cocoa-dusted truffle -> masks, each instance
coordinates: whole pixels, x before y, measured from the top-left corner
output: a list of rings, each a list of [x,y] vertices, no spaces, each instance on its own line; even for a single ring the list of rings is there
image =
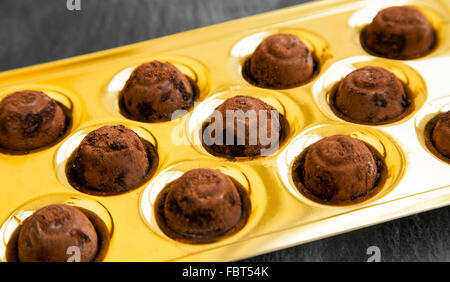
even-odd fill
[[[87,190],[92,193],[109,194],[114,194],[126,192],[136,187],[145,177],[149,171],[150,163],[154,161],[147,152],[145,146],[137,134],[131,130],[121,125],[116,126],[105,126],[91,132],[84,138],[72,156],[72,161],[68,163],[68,174],[75,187],[83,190]]]
[[[9,95],[0,102],[0,148],[6,150],[20,153],[44,147],[52,144],[65,133],[66,125],[66,118],[62,109],[55,101],[45,94],[37,91],[26,90],[24,91],[16,92]]]
[[[96,258],[98,247],[98,237],[95,228],[86,215],[77,208],[62,204],[45,206],[38,210],[24,221],[19,233],[18,244],[18,257],[21,262],[66,262],[74,253],[68,249],[71,247],[78,247],[81,262],[89,262]]]
[[[317,197],[326,201],[335,202],[353,200],[368,193],[374,187],[379,175],[376,161],[372,153],[363,141],[346,136],[338,135],[324,138],[310,146],[305,156],[303,168],[303,184],[308,191]]]
[[[275,34],[267,38],[261,42],[252,55],[249,62],[249,66],[246,70],[247,74],[254,83],[262,87],[283,89],[297,86],[309,80],[312,76],[314,72],[314,61],[312,53],[305,44],[294,35],[286,34]]]
[[[381,56],[393,59],[414,59],[425,55],[431,51],[435,43],[435,33],[432,26],[426,17],[416,8],[409,6],[395,6],[381,10],[367,27],[364,32],[363,37],[363,46],[371,52]]]
[[[432,141],[435,147],[438,151],[440,153],[447,158],[450,158],[450,111],[440,115],[436,124],[432,132]]]
[[[200,239],[216,237],[222,235],[236,226],[241,217],[242,209],[241,199],[238,191],[236,187],[228,176],[216,170],[204,168],[190,170],[185,173],[179,178],[169,184],[169,190],[165,200],[164,209],[163,213],[167,226],[173,231],[183,236]]]
[[[343,118],[354,122],[374,124],[375,123],[384,123],[394,120],[403,114],[410,104],[410,101],[403,85],[395,75],[387,70],[380,67],[368,66],[356,70],[347,75],[340,83],[337,91],[335,94],[334,101],[336,110],[342,114]]]
[[[259,99],[248,96],[237,96],[228,99],[216,108],[211,120],[204,129],[203,134],[203,145],[211,154],[229,158],[246,157],[254,157],[268,154],[280,145],[279,143],[283,133],[283,118],[278,111]]]
[[[170,120],[174,112],[178,110],[187,110],[192,106],[195,99],[195,89],[188,78],[179,70],[174,66],[167,62],[152,61],[141,65],[134,70],[127,82],[121,93],[123,109],[131,117],[140,121],[149,122],[154,122]]]

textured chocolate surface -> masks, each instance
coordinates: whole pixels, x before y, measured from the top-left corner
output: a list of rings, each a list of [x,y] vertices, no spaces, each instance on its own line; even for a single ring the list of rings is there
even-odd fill
[[[0,103],[0,148],[17,152],[38,149],[53,144],[60,137],[64,134],[66,126],[66,118],[62,109],[55,101],[45,94],[37,91],[26,90],[13,93],[4,98]]]
[[[450,111],[440,115],[438,120],[432,132],[432,141],[436,149],[443,155],[447,158],[450,158]]]
[[[190,170],[185,173],[179,178],[169,184],[169,191],[165,201],[164,210],[164,214],[165,220],[169,228],[181,235],[203,237],[210,237],[219,236],[225,233],[231,229],[239,222],[242,212],[242,206],[240,196],[236,187],[228,176],[216,170],[204,168]]]
[[[278,147],[282,134],[282,116],[272,107],[259,99],[248,96],[236,96],[226,100],[214,110],[222,117],[222,124],[213,116],[204,132],[211,132],[211,136],[222,143],[209,145],[206,142],[210,139],[204,138],[204,146],[209,152],[215,155],[231,158],[242,157],[256,157],[270,151],[274,148]],[[222,138],[220,138],[216,129],[217,124],[220,124],[223,131],[221,132]],[[227,143],[227,136],[231,136],[232,144]],[[264,138],[264,142],[260,141]]]
[[[192,106],[195,98],[195,92],[188,78],[179,70],[171,64],[166,62],[153,61],[141,65],[134,70],[120,94],[123,100],[123,106],[126,112],[134,118],[140,121],[154,122],[170,120],[174,112],[178,110],[187,110]]]
[[[401,82],[394,74],[387,70],[380,67],[368,66],[353,71],[342,80],[334,97],[335,108],[347,119],[351,121],[365,123],[382,123],[394,120],[403,114],[407,108],[411,103]]]
[[[417,9],[411,6],[396,6],[382,9],[367,27],[363,36],[363,45],[370,51],[381,56],[396,59],[411,59],[423,56],[430,52],[435,44],[435,33],[432,26],[426,17]]]
[[[305,188],[314,195],[322,199],[329,201],[345,201],[355,199],[366,194],[374,187],[379,175],[376,161],[373,155],[366,145],[361,141],[351,137],[340,135],[337,135],[324,138],[312,145],[306,154],[303,169],[303,180]]]
[[[116,126],[105,126],[91,132],[84,138],[75,152],[74,152],[72,165],[69,169],[76,185],[93,192],[108,193],[114,194],[119,193],[126,192],[136,187],[144,179],[148,172],[150,167],[150,162],[155,160],[150,160],[145,147],[137,134],[131,130],[121,125]]]
[[[288,88],[297,86],[309,80],[312,76],[314,72],[314,59],[312,53],[305,44],[294,35],[286,34],[275,34],[262,41],[251,56],[247,75],[258,85],[262,87],[275,88]]]
[[[73,247],[79,248],[80,253],[80,261],[85,262],[91,261],[95,258],[98,248],[98,237],[95,229],[93,225],[86,216],[78,209],[74,207],[66,205],[59,204],[57,205],[50,205],[38,210],[24,221],[19,234],[18,247],[19,260],[23,262],[65,262],[73,255],[71,251],[67,254],[68,248]]]

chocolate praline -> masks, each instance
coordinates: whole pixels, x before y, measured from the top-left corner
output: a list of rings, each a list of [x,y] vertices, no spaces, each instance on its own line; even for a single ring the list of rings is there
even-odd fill
[[[313,195],[323,200],[330,202],[338,202],[354,200],[366,194],[373,189],[380,175],[378,171],[377,162],[374,156],[365,143],[357,139],[351,137],[340,135],[336,135],[321,139],[321,140],[311,145],[306,153],[302,170],[302,181],[305,188]]]
[[[134,189],[146,176],[152,164],[157,159],[152,159],[148,153],[145,146],[137,134],[133,131],[121,125],[116,126],[104,126],[89,133],[82,141],[79,146],[73,154],[67,168],[68,177],[74,187],[80,189],[84,192],[105,195],[123,193]]]
[[[238,224],[242,213],[242,205],[240,195],[236,187],[229,177],[217,170],[204,168],[200,168],[185,172],[182,176],[169,184],[169,190],[165,200],[164,209],[163,213],[167,226],[173,231],[183,236],[194,238],[213,238],[224,234]]]
[[[283,134],[283,117],[272,107],[259,99],[249,96],[236,96],[226,100],[216,108],[210,120],[204,128],[203,133],[203,145],[207,151],[214,155],[230,158],[248,157],[251,158],[268,154],[278,147]]]
[[[18,245],[18,257],[21,262],[66,262],[72,253],[67,250],[74,247],[78,248],[81,262],[87,262],[92,261],[96,257],[98,249],[98,237],[95,228],[86,215],[77,208],[62,204],[45,206],[38,210],[24,221],[19,232]]]
[[[44,147],[52,144],[58,140],[64,133],[67,125],[66,121],[66,117],[61,107],[52,98],[41,92],[28,90],[13,93],[9,95],[0,102],[0,148],[8,151],[19,152],[26,152]]]
[[[363,46],[371,52],[381,56],[393,59],[412,59],[424,56],[432,50],[436,40],[435,32],[432,26],[426,17],[417,9],[411,6],[396,6],[382,9],[367,27],[363,33]]]
[[[153,122],[166,121],[171,119],[173,114],[178,110],[187,110],[192,106],[196,97],[196,90],[186,76],[172,64],[167,62],[153,61],[141,65],[135,69],[126,83],[120,94],[123,110],[134,119],[146,122]]]
[[[337,111],[350,121],[369,124],[384,123],[392,121],[398,118],[404,113],[411,103],[403,85],[399,79],[392,72],[380,67],[368,66],[356,70],[347,75],[340,83],[338,88],[334,96],[334,105]]]
[[[295,36],[290,34],[276,34],[268,37],[262,41],[251,56],[249,62],[249,67],[244,70],[248,72],[247,74],[255,84],[262,87],[283,89],[297,86],[309,80],[313,75],[315,66],[313,54],[305,44]]]
[[[432,135],[431,136],[434,146],[438,151],[440,153],[445,157],[450,159],[450,111],[440,115],[437,122],[432,131]]]

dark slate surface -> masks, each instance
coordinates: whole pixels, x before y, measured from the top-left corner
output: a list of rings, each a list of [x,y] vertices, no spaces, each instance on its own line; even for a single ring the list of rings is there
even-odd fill
[[[309,1],[283,0],[81,0],[82,11],[67,11],[65,0],[0,0],[0,71],[74,56],[124,45],[247,16]],[[367,248],[374,245],[381,249],[381,261],[450,261],[450,206],[325,239],[248,259],[247,261],[366,261],[369,257],[366,253]]]

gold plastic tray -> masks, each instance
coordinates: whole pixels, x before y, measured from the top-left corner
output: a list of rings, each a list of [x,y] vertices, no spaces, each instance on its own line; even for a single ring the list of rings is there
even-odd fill
[[[0,255],[4,261],[5,246],[18,224],[35,210],[50,203],[69,203],[92,211],[104,221],[111,235],[110,245],[104,261],[228,261],[241,259],[450,204],[450,166],[430,153],[424,144],[423,133],[426,122],[438,112],[450,109],[450,88],[447,83],[450,70],[450,0],[384,1],[331,0],[315,2],[132,45],[41,65],[0,73],[0,99],[14,91],[24,89],[42,90],[72,110],[73,125],[67,137],[52,148],[22,156],[0,154],[1,204]],[[152,209],[157,194],[168,181],[195,167],[217,168],[234,177],[249,193],[252,208],[248,224],[236,234],[214,243],[193,245],[177,242],[165,236],[156,225]],[[372,198],[361,203],[343,206],[328,206],[308,200],[295,189],[290,174],[293,160],[306,146],[322,137],[338,133],[350,135],[364,140],[385,156],[389,174],[383,189]],[[68,184],[64,171],[64,166],[70,154],[88,132],[105,124],[124,124],[157,147],[160,161],[154,177],[132,192],[116,196],[90,196],[77,191]],[[221,100],[239,94],[251,95],[263,99],[283,113],[291,125],[287,140],[274,155],[254,160],[232,162],[209,155],[195,139],[201,123]],[[388,125],[372,126],[357,125],[343,121],[334,115],[327,103],[327,91],[346,74],[357,67],[373,64],[386,67],[395,73],[414,93],[414,111],[400,121]],[[177,120],[159,123],[144,123],[128,120],[119,113],[116,97],[134,66],[155,59],[171,62],[198,83],[200,94],[195,108]],[[439,39],[438,47],[426,57],[409,61],[396,61],[369,56],[360,45],[359,36],[361,30],[383,6],[414,4],[429,18],[437,31]],[[287,90],[269,90],[252,86],[241,75],[242,63],[264,37],[277,32],[295,33],[314,51],[320,63],[320,73],[307,85]]]

